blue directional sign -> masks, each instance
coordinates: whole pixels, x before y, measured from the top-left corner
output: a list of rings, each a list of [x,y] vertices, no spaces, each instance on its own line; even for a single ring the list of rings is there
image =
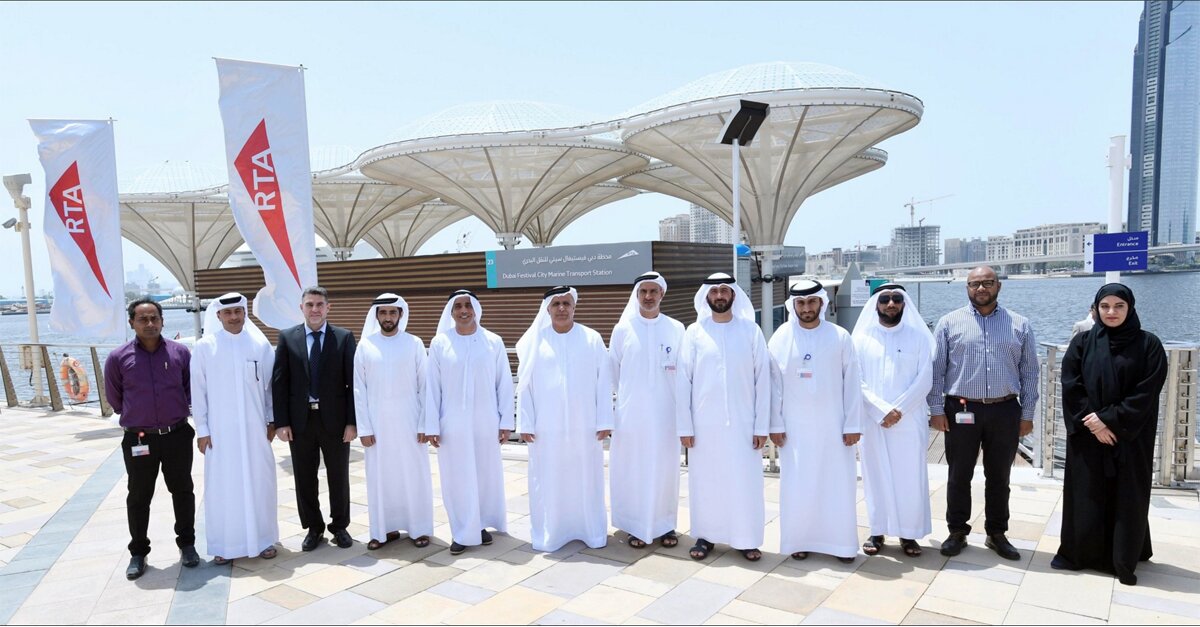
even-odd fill
[[[1126,271],[1143,270],[1147,269],[1148,263],[1149,233],[1145,231],[1120,233],[1101,233],[1086,236],[1084,244],[1084,262],[1085,270],[1091,272]]]

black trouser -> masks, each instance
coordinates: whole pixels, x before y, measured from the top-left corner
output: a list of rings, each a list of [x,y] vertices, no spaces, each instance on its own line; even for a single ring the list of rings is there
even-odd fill
[[[319,410],[309,411],[308,419],[303,430],[296,430],[293,426],[293,437],[289,445],[292,456],[293,475],[297,498],[297,505],[302,526],[311,533],[323,533],[326,527],[320,508],[318,470],[323,455],[326,469],[332,522],[327,527],[332,532],[345,530],[350,523],[349,472],[349,444],[343,441],[344,428],[334,428],[323,423]]]
[[[947,504],[946,521],[950,532],[970,533],[971,495],[971,484],[977,459],[982,447],[985,482],[985,530],[988,535],[1007,532],[1009,517],[1009,482],[1012,466],[1018,447],[1021,412],[1021,406],[1016,399],[993,404],[968,402],[966,409],[975,414],[975,424],[958,424],[955,416],[963,407],[958,397],[948,396],[944,407],[949,429],[945,436],[945,449],[948,466]]]
[[[144,556],[150,552],[150,541],[147,535],[151,504],[160,468],[167,487],[172,496],[175,522],[176,545],[181,548],[195,545],[195,504],[194,487],[191,475],[192,470],[194,429],[186,423],[168,434],[158,435],[148,433],[141,438],[141,444],[149,446],[149,455],[133,457],[130,449],[138,443],[138,432],[126,430],[122,443],[122,450],[128,477],[127,515],[131,539],[128,548],[132,556]]]

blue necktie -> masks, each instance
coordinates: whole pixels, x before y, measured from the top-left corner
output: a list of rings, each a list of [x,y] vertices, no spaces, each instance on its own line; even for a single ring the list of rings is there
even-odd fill
[[[320,369],[321,341],[322,331],[312,331],[313,341],[309,356],[309,394],[310,398],[319,400]]]

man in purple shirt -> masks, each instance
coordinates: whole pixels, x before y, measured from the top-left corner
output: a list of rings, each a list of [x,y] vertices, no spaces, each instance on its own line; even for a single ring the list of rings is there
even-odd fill
[[[195,497],[191,473],[195,430],[186,422],[190,412],[189,351],[184,345],[161,337],[163,322],[161,305],[145,298],[128,305],[129,322],[137,337],[109,354],[104,367],[105,387],[108,400],[120,417],[120,424],[125,431],[122,448],[128,478],[127,515],[131,539],[128,547],[132,557],[126,572],[127,579],[136,579],[144,573],[151,544],[147,535],[151,502],[160,467],[167,487],[172,496],[175,519],[176,542],[181,551],[183,567],[194,567],[200,563],[195,547]]]

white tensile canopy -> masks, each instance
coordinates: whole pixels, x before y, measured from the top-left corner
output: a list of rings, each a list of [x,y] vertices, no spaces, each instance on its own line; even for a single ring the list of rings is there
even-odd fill
[[[566,227],[587,213],[601,206],[635,196],[640,192],[636,189],[616,183],[608,182],[586,188],[563,198],[529,222],[524,232],[534,246],[541,247],[550,246]]]
[[[384,257],[403,257],[414,256],[423,244],[438,232],[456,222],[469,217],[470,213],[461,208],[438,201],[428,201],[392,214],[379,222],[365,234],[365,240]]]
[[[515,246],[529,223],[564,197],[644,167],[649,160],[623,147],[618,140],[591,135],[584,117],[561,107],[537,103],[509,101],[457,106],[420,121],[402,133],[404,140],[366,151],[355,164],[366,176],[424,191],[465,209],[489,226],[507,249]]]

